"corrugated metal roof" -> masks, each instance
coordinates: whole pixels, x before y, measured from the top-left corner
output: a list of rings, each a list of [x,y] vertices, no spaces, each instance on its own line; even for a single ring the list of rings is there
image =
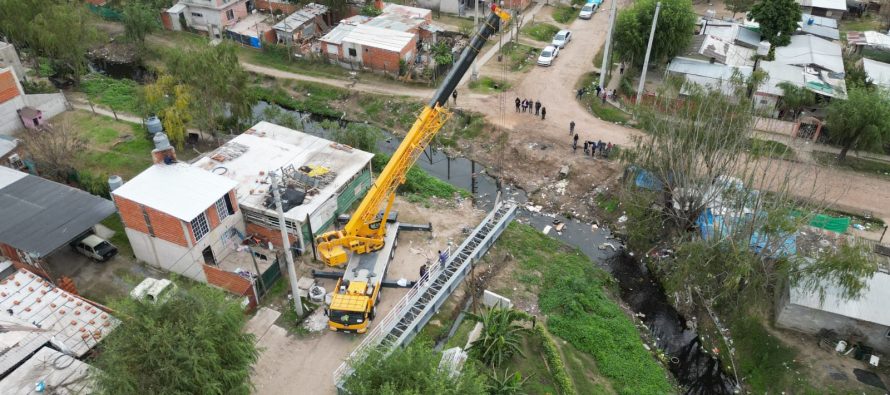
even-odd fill
[[[731,82],[732,77],[738,72],[743,76],[749,76],[754,69],[750,67],[737,67],[693,59],[678,57],[672,60],[668,67],[667,71],[672,73],[681,74],[686,77],[686,81],[710,89],[719,89],[725,94],[732,94],[734,88]],[[688,93],[685,87],[681,93]]]
[[[812,19],[814,25],[817,25],[832,28],[838,28],[837,20],[830,18],[815,16],[808,14],[801,14],[801,23],[807,24],[810,19]]]
[[[890,64],[876,61],[871,59],[863,58],[863,67],[870,80],[874,83],[878,85],[890,88]]]
[[[341,44],[342,40],[357,26],[366,22],[371,19],[368,16],[356,15],[354,16],[340,21],[340,22],[337,26],[321,38],[320,41],[338,45]]]
[[[274,29],[277,30],[290,33],[296,30],[302,26],[307,22],[315,18],[328,12],[328,7],[314,3],[310,3],[273,26]]]
[[[117,211],[111,201],[90,194],[78,189],[4,167],[0,167],[0,185],[6,184],[0,190],[0,242],[16,248],[42,257],[63,246],[72,239]]]
[[[415,36],[413,34],[399,31],[370,26],[365,24],[357,26],[342,39],[343,42],[348,42],[364,46],[372,47],[395,52],[399,52],[409,44]]]
[[[800,23],[800,30],[805,33],[832,40],[839,40],[840,38],[838,29],[817,25],[808,25],[804,23]]]
[[[798,65],[802,66],[813,65],[838,73],[844,73],[844,68],[840,45],[836,43],[811,35],[796,35],[791,37],[791,41],[789,45],[775,48],[775,58],[777,62],[789,65]]]
[[[206,210],[227,193],[236,187],[237,183],[225,177],[181,163],[169,165],[159,164],[150,167],[113,192],[113,194],[168,214],[184,221],[190,221]]]
[[[886,308],[887,301],[890,300],[890,275],[882,272],[876,272],[872,278],[867,281],[869,287],[857,300],[845,300],[839,296],[843,293],[835,284],[823,284],[826,288],[824,300],[820,304],[820,294],[812,292],[808,292],[800,287],[791,287],[789,291],[789,301],[793,304],[873,323],[885,326],[890,326],[890,309]]]
[[[796,86],[801,87],[805,86],[803,74],[803,70],[801,67],[783,64],[775,61],[761,61],[759,65],[760,69],[768,74],[768,78],[758,90],[758,92],[766,93],[778,96],[783,96],[784,92],[778,85],[783,82],[788,82]]]
[[[846,0],[799,0],[797,1],[801,6],[836,10],[841,10],[846,11],[847,7]]]

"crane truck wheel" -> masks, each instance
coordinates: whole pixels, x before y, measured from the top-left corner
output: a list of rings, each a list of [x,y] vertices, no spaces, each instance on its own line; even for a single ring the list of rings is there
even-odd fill
[[[374,320],[376,317],[376,306],[373,306],[369,315],[369,319],[372,320]]]

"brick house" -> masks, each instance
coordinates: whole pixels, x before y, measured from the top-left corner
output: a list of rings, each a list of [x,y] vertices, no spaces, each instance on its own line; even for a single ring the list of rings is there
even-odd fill
[[[182,0],[162,13],[162,22],[166,29],[176,31],[188,28],[207,33],[211,38],[222,38],[226,28],[234,26],[238,21],[246,17],[254,8],[253,0]]]
[[[400,60],[413,65],[414,55],[416,54],[418,35],[406,32],[371,26],[364,24],[354,26],[342,24],[320,39],[322,52],[329,60],[337,62],[345,67],[360,67],[388,73],[399,73]]]
[[[271,266],[278,264],[276,259],[261,259],[261,265],[251,263],[253,251],[243,247],[244,225],[235,192],[236,183],[229,179],[187,164],[176,162],[174,149],[163,142],[153,152],[154,164],[112,193],[134,253],[138,259],[158,268],[177,273],[203,283],[214,285],[246,298],[244,304],[249,307],[255,307],[260,291],[256,289],[255,278]]]

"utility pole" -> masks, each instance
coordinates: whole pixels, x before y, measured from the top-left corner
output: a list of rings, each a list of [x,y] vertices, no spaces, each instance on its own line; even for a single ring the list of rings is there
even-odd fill
[[[609,74],[610,68],[611,67],[610,56],[611,44],[616,13],[616,5],[618,0],[611,0],[609,24],[606,41],[604,49],[604,54],[601,67],[600,78],[600,86],[603,91],[606,89],[606,79]]]
[[[649,60],[654,39],[655,32],[661,5],[659,1],[656,6],[649,38],[646,54],[644,59],[644,63],[639,84],[635,103],[639,105],[641,101],[645,83]]]
[[[287,264],[288,277],[290,285],[296,313],[298,317],[303,317],[304,313],[302,303],[297,285],[297,280],[294,261],[291,250],[291,248],[286,226],[280,193],[278,180],[274,171],[270,171],[269,174],[279,222],[279,226],[282,238],[282,243]]]
[[[474,19],[473,25],[474,27],[474,33],[478,30],[479,26],[478,27],[479,5],[479,0],[475,0]],[[471,78],[474,81],[478,79],[477,61],[475,58],[472,63],[472,67]]]

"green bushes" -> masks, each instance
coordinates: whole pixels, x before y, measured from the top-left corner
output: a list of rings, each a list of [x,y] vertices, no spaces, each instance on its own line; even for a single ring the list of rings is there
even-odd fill
[[[563,394],[576,394],[577,392],[571,379],[566,372],[566,369],[558,349],[552,338],[550,336],[543,325],[538,325],[535,329],[537,335],[541,340],[549,370],[554,379],[559,386]]]
[[[535,40],[545,42],[550,42],[555,34],[560,30],[559,27],[546,23],[537,23],[526,26],[523,30],[525,34]]]
[[[304,112],[308,112],[319,115],[329,117],[338,118],[343,114],[327,104],[331,101],[341,99],[344,93],[335,88],[324,87],[319,84],[307,83],[296,84],[304,94],[305,99],[297,99],[292,96],[282,88],[270,88],[255,86],[250,88],[250,92],[256,99],[276,104],[282,107],[293,110]]]
[[[483,93],[503,92],[510,88],[511,85],[506,81],[496,80],[489,77],[482,77],[469,83],[469,89]]]
[[[108,107],[114,110],[134,114],[140,114],[139,88],[137,82],[127,79],[116,79],[97,74],[90,74],[83,78],[80,86],[82,91],[87,94],[88,98],[95,103]]]
[[[456,187],[428,174],[422,169],[415,165],[408,171],[405,184],[400,187],[399,191],[404,194],[408,195],[409,200],[423,201],[433,197],[448,199],[452,198],[456,194],[465,197],[471,197],[470,192]],[[390,155],[377,153],[372,160],[372,165],[375,171],[381,171],[390,159]]]
[[[674,390],[668,379],[665,371],[644,348],[636,327],[615,302],[606,294],[605,287],[612,281],[606,273],[596,267],[579,251],[547,237],[533,228],[515,223],[510,225],[498,243],[518,259],[520,271],[536,270],[544,276],[539,295],[539,305],[543,314],[548,317],[547,326],[551,333],[566,340],[579,350],[593,356],[601,373],[610,379],[613,388],[620,394],[667,394]]]
[[[580,10],[569,6],[558,6],[553,12],[552,17],[556,22],[565,24],[569,23],[575,19],[579,15]]]

